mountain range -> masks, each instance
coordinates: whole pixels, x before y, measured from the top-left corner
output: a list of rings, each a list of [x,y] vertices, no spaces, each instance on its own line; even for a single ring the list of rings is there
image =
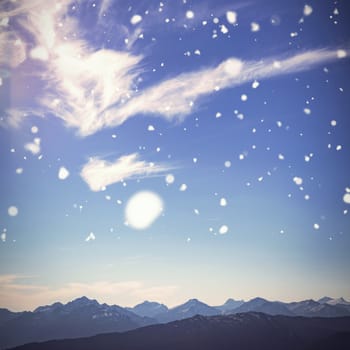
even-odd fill
[[[164,324],[153,325],[122,333],[101,334],[93,337],[28,344],[17,348],[17,350],[65,350],[69,349],[80,350],[112,350],[116,349],[131,350],[192,350],[196,349],[207,350],[231,350],[235,349],[244,350],[333,350],[350,348],[350,317],[334,318],[313,318],[282,316],[274,316],[261,313],[254,313],[250,312],[230,315],[206,316],[198,315],[187,319]]]
[[[220,306],[210,306],[196,299],[191,299],[183,304],[172,308],[160,303],[146,301],[131,308],[126,308],[114,305],[101,304],[86,297],[82,297],[65,304],[58,302],[51,305],[41,306],[31,312],[12,312],[6,309],[0,309],[0,349],[12,347],[32,342],[39,342],[55,339],[78,338],[91,336],[103,333],[116,332],[123,332],[154,324],[165,323],[192,318],[197,315],[207,316],[229,315],[256,312],[272,315],[315,317],[339,317],[350,316],[350,303],[342,298],[335,299],[328,297],[321,298],[317,301],[309,300],[287,303],[276,301],[271,301],[261,298],[255,298],[248,301],[230,299]]]

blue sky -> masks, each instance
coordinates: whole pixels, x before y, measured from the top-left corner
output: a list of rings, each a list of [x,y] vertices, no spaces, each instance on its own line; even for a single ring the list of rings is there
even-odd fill
[[[257,296],[286,301],[329,296],[350,298],[349,213],[350,193],[349,142],[349,5],[344,1],[253,1],[249,2],[215,1],[58,1],[54,3],[31,1],[3,1],[0,6],[0,46],[1,106],[0,143],[2,178],[0,185],[0,298],[1,306],[16,310],[29,309],[59,300],[66,301],[84,294],[104,302],[130,306],[146,299],[160,301],[172,306],[194,297],[211,304],[222,304],[228,297],[248,299]]]

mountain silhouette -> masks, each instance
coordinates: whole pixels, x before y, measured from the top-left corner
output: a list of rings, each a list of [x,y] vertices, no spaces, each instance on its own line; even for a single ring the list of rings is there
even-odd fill
[[[230,315],[253,312],[259,312],[269,315],[300,316],[307,317],[330,317],[334,318],[346,316],[350,316],[350,306],[346,300],[342,298],[334,299],[325,297],[322,301],[306,300],[298,302],[285,303],[277,301],[270,301],[258,297],[245,302],[230,299],[220,306],[216,307],[210,306],[196,299],[191,299],[181,305],[171,308],[157,302],[146,301],[131,308],[125,308],[115,305],[101,304],[97,301],[86,297],[81,297],[65,304],[58,302],[36,308],[33,312],[12,312],[6,309],[0,309],[0,348],[12,347],[32,342],[44,341],[54,339],[77,338],[112,332],[123,332],[158,323],[164,323],[191,318],[197,315],[208,316]]]
[[[130,350],[194,350],[198,349],[205,350],[231,350],[235,349],[244,350],[314,350],[318,349],[327,350],[350,349],[350,317],[338,318],[311,318],[280,316],[273,316],[260,313],[242,313],[244,314],[224,315],[207,317],[198,315],[191,318],[164,324],[154,325],[123,333],[104,334],[88,338],[66,340],[29,344],[16,348],[18,350],[65,350],[69,349],[80,350],[113,350],[117,349]]]

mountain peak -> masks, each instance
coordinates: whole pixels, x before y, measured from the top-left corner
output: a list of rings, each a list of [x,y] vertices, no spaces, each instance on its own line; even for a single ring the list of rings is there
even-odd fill
[[[323,297],[318,300],[317,301],[317,302],[322,304],[327,303],[332,300],[333,300],[333,298],[326,296]]]
[[[197,303],[201,303],[198,299],[194,298],[190,299],[189,299],[187,303],[192,303],[193,304]]]
[[[78,306],[95,305],[99,305],[99,303],[94,299],[89,299],[88,297],[84,296],[77,298],[67,303],[66,305],[73,306]]]

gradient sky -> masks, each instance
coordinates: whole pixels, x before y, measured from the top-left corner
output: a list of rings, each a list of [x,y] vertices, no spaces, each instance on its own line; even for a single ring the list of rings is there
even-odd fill
[[[350,90],[349,39],[350,7],[348,1],[185,1],[64,1],[25,0],[0,2],[0,163],[1,171],[0,194],[0,306],[16,310],[32,309],[36,306],[86,295],[104,302],[128,306],[146,300],[156,300],[172,306],[194,297],[213,305],[222,304],[228,297],[248,299],[256,296],[285,301],[328,296],[350,298],[350,152]],[[143,198],[142,191],[152,193]]]

